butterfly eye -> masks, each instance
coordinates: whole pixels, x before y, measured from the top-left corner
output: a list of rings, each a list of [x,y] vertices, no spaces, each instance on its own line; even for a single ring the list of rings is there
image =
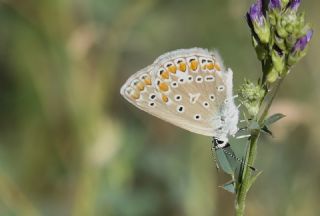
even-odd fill
[[[218,145],[224,144],[224,141],[221,140],[217,140],[217,144],[220,144]]]
[[[214,140],[215,145],[216,145],[220,148],[224,147],[226,145],[227,141],[223,140],[215,139]]]
[[[218,86],[218,91],[220,91],[220,92],[224,91],[225,87],[223,85],[219,85],[221,86]]]

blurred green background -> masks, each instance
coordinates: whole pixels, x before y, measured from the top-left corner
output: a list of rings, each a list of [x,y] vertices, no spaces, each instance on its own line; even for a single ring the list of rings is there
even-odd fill
[[[235,89],[241,84],[244,78],[257,79],[260,68],[250,41],[249,32],[244,16],[252,1],[184,0],[90,0],[31,0],[27,1],[9,0],[0,0],[0,215],[76,215],[145,216],[153,215],[186,216],[233,215],[233,195],[219,188],[229,177],[216,170],[211,154],[211,138],[196,135],[170,125],[135,108],[123,99],[119,93],[120,87],[129,76],[152,61],[164,52],[180,48],[202,47],[218,49],[223,57],[226,65],[234,69]],[[320,214],[320,170],[319,166],[320,148],[320,72],[320,46],[318,32],[320,23],[319,2],[314,0],[301,2],[307,18],[313,25],[315,32],[308,55],[294,68],[282,87],[271,112],[283,112],[288,116],[273,127],[275,139],[262,137],[256,167],[263,172],[249,194],[247,209],[248,215],[298,215],[311,216]]]

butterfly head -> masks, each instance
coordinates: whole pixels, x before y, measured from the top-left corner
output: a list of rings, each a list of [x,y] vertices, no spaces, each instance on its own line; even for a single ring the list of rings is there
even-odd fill
[[[215,149],[220,149],[226,147],[228,144],[228,139],[226,138],[219,138],[213,137],[213,142],[212,140]]]

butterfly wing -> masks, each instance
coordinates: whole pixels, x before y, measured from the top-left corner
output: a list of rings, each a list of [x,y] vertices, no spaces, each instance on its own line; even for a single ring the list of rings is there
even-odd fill
[[[238,111],[234,104],[232,96],[232,70],[226,71],[218,54],[210,52],[204,49],[196,48],[173,51],[165,54],[156,59],[154,63],[131,76],[121,89],[121,94],[130,102],[139,108],[168,122],[192,132],[208,136],[225,137],[229,134],[233,134],[237,127],[238,117]]]

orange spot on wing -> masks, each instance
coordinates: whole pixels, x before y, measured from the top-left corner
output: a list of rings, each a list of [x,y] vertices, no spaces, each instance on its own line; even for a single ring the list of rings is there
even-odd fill
[[[169,99],[166,95],[162,95],[162,98],[163,102],[167,103],[169,100]]]
[[[214,69],[214,64],[212,63],[208,63],[207,65],[207,69],[212,70]]]
[[[175,65],[172,65],[168,67],[168,69],[170,72],[175,74],[177,69]]]
[[[220,71],[221,69],[219,65],[217,64],[215,64],[214,67],[217,71]]]
[[[151,85],[151,81],[150,77],[148,77],[144,79],[145,84],[147,85]]]
[[[133,99],[136,100],[140,98],[140,92],[138,91],[132,91],[131,94],[130,94]]]
[[[168,91],[169,89],[168,85],[165,83],[161,83],[157,86],[159,86],[160,90],[164,91]]]
[[[164,79],[169,79],[169,72],[168,71],[164,71],[163,73],[162,71],[161,77]]]
[[[180,63],[179,66],[179,70],[183,72],[187,71],[186,70],[186,64],[184,63]]]
[[[136,84],[137,88],[141,91],[145,88],[145,84],[144,83],[140,81],[141,82],[139,82]]]
[[[193,71],[195,71],[197,69],[198,65],[198,61],[194,60],[193,59],[190,63],[190,66]]]

